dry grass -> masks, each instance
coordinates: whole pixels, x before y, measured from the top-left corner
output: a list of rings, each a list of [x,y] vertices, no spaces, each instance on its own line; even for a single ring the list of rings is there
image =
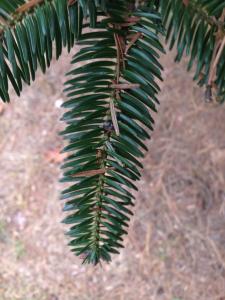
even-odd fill
[[[59,182],[59,167],[46,161],[46,152],[63,146],[57,134],[62,125],[58,121],[62,111],[54,106],[58,98],[63,98],[58,89],[64,80],[63,75],[69,64],[69,57],[64,56],[60,63],[55,63],[46,76],[39,75],[37,80],[31,87],[26,88],[22,98],[7,106],[4,115],[0,117],[0,150],[1,154],[0,169],[1,184],[0,197],[1,208],[0,215],[0,249],[1,253],[0,286],[0,300],[140,300],[225,300],[225,188],[225,109],[215,104],[204,104],[203,99],[203,92],[192,83],[191,75],[185,72],[184,66],[172,64],[172,54],[162,59],[165,69],[165,81],[160,97],[161,105],[148,155],[144,161],[145,168],[142,180],[139,184],[134,217],[131,223],[129,234],[125,241],[126,247],[112,263],[101,267],[81,266],[80,261],[69,252],[63,226],[59,222],[62,218],[61,208],[58,200]]]

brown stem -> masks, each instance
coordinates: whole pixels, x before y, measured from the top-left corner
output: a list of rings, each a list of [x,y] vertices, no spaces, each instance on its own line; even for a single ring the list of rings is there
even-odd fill
[[[15,12],[15,14],[25,13],[26,12],[30,10],[36,6],[44,2],[44,0],[30,0],[30,1],[20,6]]]
[[[70,175],[75,178],[77,177],[81,177],[92,176],[104,174],[109,170],[114,170],[114,168],[104,168],[100,169],[92,170],[80,172],[73,175]]]
[[[126,47],[125,54],[127,54],[129,50],[133,45],[134,44],[135,44],[138,39],[142,37],[142,33],[138,32],[132,37],[132,38],[130,42]]]
[[[125,83],[121,84],[113,84],[109,87],[116,89],[121,90],[131,89],[135,89],[140,88],[140,84],[134,84]]]

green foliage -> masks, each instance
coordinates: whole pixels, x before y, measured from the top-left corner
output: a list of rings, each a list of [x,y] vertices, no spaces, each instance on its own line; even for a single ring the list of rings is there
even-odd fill
[[[83,34],[80,43],[85,46],[72,59],[73,69],[69,72],[70,78],[66,84],[66,91],[68,99],[63,106],[69,110],[64,114],[63,119],[68,126],[62,133],[69,143],[64,151],[72,152],[62,167],[64,171],[63,182],[73,182],[71,186],[63,192],[62,199],[66,200],[64,211],[73,211],[63,222],[73,225],[68,233],[73,239],[70,243],[75,253],[84,257],[84,261],[96,264],[101,259],[110,261],[110,253],[119,253],[118,248],[122,247],[122,236],[127,233],[128,222],[132,213],[128,206],[133,205],[133,197],[130,190],[138,190],[134,184],[140,177],[139,169],[142,165],[138,159],[143,157],[147,149],[144,142],[149,136],[146,129],[153,130],[153,120],[149,110],[156,111],[157,100],[156,95],[159,89],[153,77],[161,78],[160,71],[161,67],[158,61],[159,57],[155,49],[163,50],[156,34],[157,28],[156,21],[160,20],[159,14],[153,14],[147,10],[137,10],[132,16],[141,18],[138,23],[125,29],[117,29],[124,17],[120,14],[124,7],[117,4],[109,14],[116,15],[97,24],[97,28],[102,30]],[[143,34],[142,39],[129,49],[124,61],[125,65],[121,70],[119,76],[119,84],[140,84],[139,88],[124,90],[120,92],[112,88],[112,82],[116,81],[118,63],[114,36],[134,35],[139,32]],[[120,132],[117,136],[113,123],[111,107],[112,101],[115,108]],[[113,22],[114,28],[110,27]],[[79,67],[81,62],[85,63]]]
[[[193,80],[197,80],[200,85],[211,85],[213,82],[216,89],[216,96],[218,101],[225,101],[225,65],[224,61],[225,51],[225,46],[224,48],[217,65],[215,77],[212,83],[209,77],[212,70],[212,64],[214,60],[214,55],[216,48],[220,41],[222,36],[225,36],[225,27],[223,11],[225,8],[225,2],[218,0],[211,1],[207,0],[190,0],[187,6],[180,0],[161,0],[161,9],[163,21],[167,30],[166,42],[169,42],[169,49],[176,47],[177,53],[175,60],[180,61],[184,55],[189,57],[188,70],[190,70],[193,66],[197,66]],[[207,97],[211,98],[211,95],[206,95]]]
[[[53,50],[55,47],[56,59],[61,55],[63,47],[67,47],[69,52],[75,40],[78,39],[82,28],[83,16],[83,10],[78,2],[68,7],[67,0],[56,0],[54,1],[45,1],[45,4],[36,8],[29,14],[26,13],[22,19],[18,18],[18,22],[11,20],[10,26],[5,25],[1,27],[6,30],[4,30],[1,38],[0,49],[0,95],[3,101],[9,101],[8,86],[8,81],[10,81],[19,96],[22,89],[23,82],[29,84],[34,78],[39,65],[44,73],[51,62],[53,55]],[[10,21],[9,13],[14,12],[23,1],[10,1],[5,0],[1,5],[0,15]]]
[[[65,112],[62,119],[65,123],[65,128],[61,134],[68,142],[63,151],[69,154],[61,167],[63,172],[62,182],[66,182],[68,186],[62,193],[61,198],[65,202],[64,210],[67,214],[63,222],[70,225],[69,235],[71,239],[69,244],[75,254],[82,257],[84,262],[96,264],[101,260],[110,261],[112,254],[119,253],[119,249],[123,247],[123,237],[127,232],[134,202],[133,191],[137,190],[136,183],[140,178],[141,161],[147,149],[146,143],[154,124],[152,112],[157,112],[159,87],[157,82],[162,79],[159,53],[164,51],[159,39],[164,35],[161,17],[166,31],[166,39],[170,49],[176,47],[177,51],[176,61],[180,61],[184,55],[189,57],[188,70],[196,65],[195,79],[201,85],[206,85],[208,98],[212,99],[211,92],[212,88],[216,90],[216,96],[223,101],[225,97],[225,73],[223,39],[225,35],[224,20],[224,12],[225,4],[218,0],[211,1],[207,0],[156,0],[140,1],[141,5],[135,6],[136,1],[104,0],[45,0],[41,1],[2,0],[0,4],[0,96],[3,101],[9,101],[9,85],[11,85],[19,96],[25,83],[29,85],[34,78],[39,66],[44,73],[55,55],[57,59],[65,46],[69,52],[75,43],[81,46],[79,52],[73,57],[65,86],[66,100],[63,105]]]

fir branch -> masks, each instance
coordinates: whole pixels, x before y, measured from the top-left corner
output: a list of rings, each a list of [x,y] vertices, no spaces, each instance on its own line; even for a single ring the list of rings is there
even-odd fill
[[[157,95],[159,88],[155,81],[155,77],[161,78],[160,73],[161,66],[158,62],[158,53],[153,48],[163,51],[157,35],[158,27],[155,21],[160,19],[158,14],[149,10],[139,10],[133,13],[132,20],[138,20],[135,23],[131,22],[129,27],[120,25],[126,23],[126,9],[124,10],[124,2],[117,0],[111,4],[112,14],[109,13],[109,17],[98,23],[97,28],[102,30],[83,34],[81,42],[85,45],[73,58],[72,63],[74,67],[68,74],[71,78],[67,81],[66,86],[67,99],[63,106],[68,109],[63,118],[67,125],[62,134],[68,141],[68,145],[64,148],[64,152],[72,152],[64,161],[62,182],[73,182],[62,194],[62,199],[66,201],[64,210],[71,213],[62,222],[72,225],[68,234],[72,239],[69,244],[76,255],[81,257],[85,262],[96,264],[103,260],[109,262],[112,254],[119,253],[129,220],[129,215],[133,215],[128,205],[133,205],[133,196],[130,190],[137,190],[135,183],[140,177],[138,168],[142,168],[139,158],[144,156],[143,151],[147,150],[144,142],[149,136],[147,128],[152,130],[154,121],[151,115],[151,110],[156,112]],[[127,48],[130,36],[136,35],[142,38],[137,39]]]

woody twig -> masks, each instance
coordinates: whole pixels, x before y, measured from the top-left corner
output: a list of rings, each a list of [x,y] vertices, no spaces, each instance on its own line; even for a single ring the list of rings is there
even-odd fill
[[[125,83],[120,83],[120,77],[122,68],[123,69],[125,69],[125,57],[128,51],[133,45],[142,35],[143,34],[139,33],[139,32],[133,35],[130,42],[127,46],[126,43],[126,39],[125,37],[118,34],[119,33],[114,33],[114,38],[117,52],[117,56],[116,73],[115,79],[110,86],[114,91],[112,98],[110,100],[110,107],[111,117],[114,129],[117,136],[119,136],[120,133],[117,118],[116,108],[115,107],[114,100],[120,100],[120,94],[122,90],[135,89],[139,88],[140,86],[139,84]],[[134,25],[140,21],[140,17],[132,16],[126,18],[124,23],[116,24],[109,24],[109,26],[114,28],[116,29],[120,29],[124,27],[129,27],[133,25]]]
[[[121,69],[121,67],[125,68],[124,54],[126,45],[125,42],[124,37],[123,37],[116,33],[114,33],[114,37],[117,53],[116,75],[115,81],[113,83],[110,87],[114,89],[113,97],[110,100],[110,109],[111,117],[114,129],[117,136],[119,136],[120,133],[117,118],[116,110],[114,102],[114,99],[119,100],[120,98],[118,91],[115,86],[119,84]],[[120,24],[117,24],[112,26],[116,29],[120,29],[121,28]]]

